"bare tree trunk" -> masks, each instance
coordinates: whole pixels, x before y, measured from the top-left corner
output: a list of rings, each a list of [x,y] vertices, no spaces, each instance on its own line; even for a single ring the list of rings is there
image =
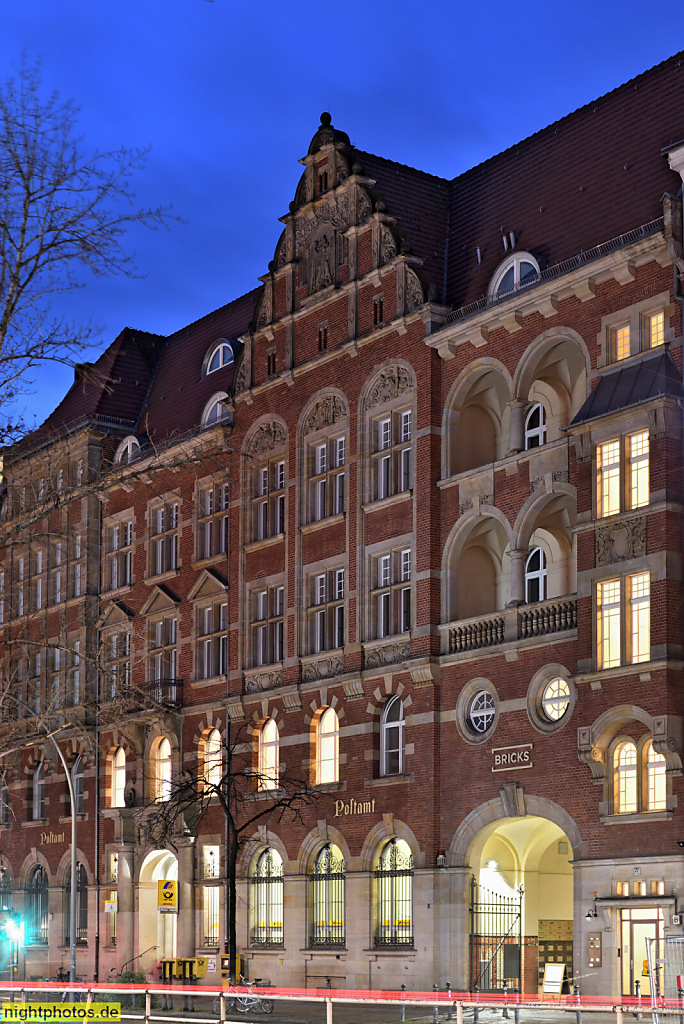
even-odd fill
[[[231,826],[229,829],[228,874],[229,920],[229,972],[232,979],[238,980],[236,974],[237,952],[236,923],[237,895],[237,880],[238,838],[236,830]]]

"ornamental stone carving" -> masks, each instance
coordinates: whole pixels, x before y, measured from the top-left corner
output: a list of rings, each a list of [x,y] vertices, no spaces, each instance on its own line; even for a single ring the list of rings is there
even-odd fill
[[[409,370],[404,367],[396,365],[383,369],[377,376],[372,386],[367,403],[368,409],[392,400],[401,395],[413,391],[414,387],[413,377]]]
[[[325,395],[318,400],[308,414],[305,421],[303,431],[304,435],[331,426],[347,416],[347,410],[346,403],[339,397],[335,395]]]
[[[380,243],[381,247],[380,252],[380,261],[383,265],[388,262],[397,255],[397,245],[396,240],[391,230],[387,226],[383,225],[381,229]]]
[[[365,665],[366,669],[372,669],[393,664],[406,659],[410,656],[410,642],[409,640],[366,651],[365,656]]]
[[[235,395],[248,389],[250,385],[250,354],[248,348],[245,347],[235,380],[234,389]]]
[[[255,693],[274,689],[282,686],[283,682],[282,670],[277,669],[275,670],[267,671],[247,677],[245,683],[245,693]]]
[[[417,274],[411,269],[407,267],[406,282],[406,311],[408,312],[423,305],[424,301],[423,288]]]
[[[643,517],[610,524],[596,529],[596,565],[605,565],[640,557],[646,554],[646,519]]]
[[[258,457],[285,443],[287,439],[283,426],[276,421],[262,424],[251,437],[248,442],[246,448],[246,454],[253,457]]]
[[[344,669],[343,657],[336,656],[322,659],[307,663],[302,666],[302,682],[309,682],[321,679],[325,679],[342,674]]]

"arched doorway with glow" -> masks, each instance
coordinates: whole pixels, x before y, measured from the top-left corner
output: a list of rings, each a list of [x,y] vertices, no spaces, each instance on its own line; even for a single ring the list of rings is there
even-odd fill
[[[477,836],[471,848],[470,863],[472,867],[469,922],[470,987],[484,991],[501,990],[505,979],[508,989],[518,987],[527,994],[536,994],[541,988],[546,963],[564,963],[567,985],[573,984],[573,852],[569,838],[557,824],[545,818],[529,815],[501,819],[484,828]]]
[[[169,850],[155,850],[147,853],[140,870],[138,888],[138,950],[141,955],[139,970],[148,972],[153,964],[164,958],[172,958],[176,956],[177,925],[177,913],[162,913],[158,908],[158,881],[163,880],[178,880],[178,863],[176,857]]]

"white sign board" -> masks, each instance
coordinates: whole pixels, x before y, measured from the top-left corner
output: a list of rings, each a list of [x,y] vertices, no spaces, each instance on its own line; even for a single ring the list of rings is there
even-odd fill
[[[561,994],[565,973],[565,963],[547,963],[545,966],[542,990],[543,993],[556,994]]]

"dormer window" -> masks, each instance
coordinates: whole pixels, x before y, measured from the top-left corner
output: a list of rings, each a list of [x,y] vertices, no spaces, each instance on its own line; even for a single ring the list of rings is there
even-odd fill
[[[116,451],[114,458],[114,462],[118,464],[125,465],[129,464],[139,457],[141,450],[140,444],[135,436],[131,435],[123,440]]]
[[[527,450],[543,445],[546,439],[546,419],[544,407],[542,403],[538,402],[532,405],[527,414],[525,421],[525,450]]]
[[[205,407],[202,417],[202,426],[206,428],[228,420],[231,412],[227,404],[228,397],[225,392],[220,392],[211,398]]]
[[[534,256],[527,252],[518,252],[510,255],[499,265],[490,283],[487,296],[491,299],[503,297],[520,289],[532,283],[537,279],[540,272],[540,267]]]
[[[205,376],[231,364],[234,362],[234,353],[231,344],[224,340],[220,340],[210,351],[205,362]]]

